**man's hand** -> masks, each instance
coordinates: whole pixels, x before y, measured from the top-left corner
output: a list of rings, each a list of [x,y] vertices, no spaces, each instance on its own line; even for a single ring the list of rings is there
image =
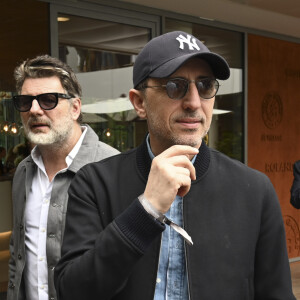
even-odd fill
[[[144,194],[147,200],[159,211],[163,213],[168,211],[177,194],[182,197],[186,195],[190,189],[191,181],[196,179],[196,174],[195,169],[189,158],[199,153],[197,149],[190,146],[175,145],[166,150],[153,159],[148,180]]]

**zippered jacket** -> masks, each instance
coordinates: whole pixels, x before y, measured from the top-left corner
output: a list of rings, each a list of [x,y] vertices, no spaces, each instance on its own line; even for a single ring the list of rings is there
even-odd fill
[[[203,142],[195,161],[197,179],[193,181],[189,193],[183,198],[183,211],[184,227],[194,241],[194,246],[185,245],[189,293],[190,300],[294,300],[286,245],[284,225],[278,200],[270,180],[263,174],[206,146]],[[65,235],[62,250],[62,257],[55,269],[55,282],[59,300],[105,299],[122,300],[152,300],[154,295],[159,257],[161,234],[165,226],[149,215],[140,204],[137,197],[144,192],[151,164],[145,140],[138,148],[84,167],[78,172],[70,186]]]

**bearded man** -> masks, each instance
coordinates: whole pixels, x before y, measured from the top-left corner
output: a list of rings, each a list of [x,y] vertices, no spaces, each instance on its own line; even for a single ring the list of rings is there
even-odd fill
[[[57,299],[53,281],[54,268],[60,257],[65,223],[65,219],[68,197],[67,191],[71,181],[78,170],[85,164],[105,158],[118,153],[117,150],[99,141],[98,136],[88,125],[81,125],[81,87],[74,73],[70,67],[58,59],[45,55],[25,61],[15,69],[16,88],[18,95],[13,97],[15,108],[20,112],[25,134],[30,142],[36,145],[29,156],[19,164],[14,176],[12,193],[14,213],[13,226],[13,233],[10,246],[11,256],[9,267],[9,278],[8,299],[23,299],[40,300]]]

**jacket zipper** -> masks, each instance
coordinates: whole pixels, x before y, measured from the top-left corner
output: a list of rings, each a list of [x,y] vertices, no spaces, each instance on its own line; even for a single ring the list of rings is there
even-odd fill
[[[159,248],[157,265],[155,275],[154,289],[153,290],[152,299],[154,299],[156,287],[157,273],[158,273],[160,258],[160,252],[162,240],[162,235],[161,233],[161,237],[159,245],[158,249]]]
[[[188,299],[191,300],[190,291],[189,276],[188,271],[187,254],[186,243],[184,240],[184,249],[185,257],[186,273],[187,279],[188,295]],[[184,224],[185,226],[184,211],[184,199],[182,196],[182,213],[183,227],[185,230],[185,228]]]

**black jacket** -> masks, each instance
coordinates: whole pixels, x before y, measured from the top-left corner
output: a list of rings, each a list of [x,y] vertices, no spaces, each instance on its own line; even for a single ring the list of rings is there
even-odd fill
[[[185,228],[193,240],[194,246],[186,246],[186,255],[190,300],[248,300],[252,299],[273,300],[295,300],[292,293],[290,272],[283,224],[280,207],[273,186],[265,175],[229,158],[218,152],[206,147],[203,142],[194,164],[197,172],[197,178],[192,184],[190,191],[183,199]],[[78,172],[70,187],[67,220],[61,259],[55,270],[55,281],[59,299],[81,299],[148,300],[153,299],[158,265],[161,234],[165,227],[148,215],[140,204],[137,198],[144,191],[151,163],[145,142],[136,149],[84,167]]]
[[[292,186],[290,191],[291,195],[290,201],[293,206],[298,209],[300,209],[300,160],[294,163],[293,169],[293,173],[294,177]]]

